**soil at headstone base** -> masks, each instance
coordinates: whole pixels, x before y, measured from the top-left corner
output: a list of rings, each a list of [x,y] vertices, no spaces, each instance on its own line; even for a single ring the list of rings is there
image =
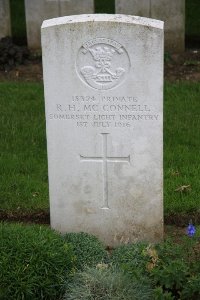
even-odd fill
[[[176,81],[174,82],[183,81],[189,81],[200,82],[200,49],[196,49],[196,50],[192,49],[194,50],[188,50],[185,52],[181,54],[165,54],[165,70],[164,68],[165,79],[171,82]]]
[[[13,222],[33,223],[36,224],[50,224],[50,214],[48,211],[44,211],[28,212],[20,212],[16,211],[10,212],[6,212],[2,210],[0,212],[0,221]]]
[[[170,216],[165,217],[164,224],[165,224],[164,229],[164,238],[168,238],[168,237],[172,238],[175,242],[179,242],[180,241],[182,237],[186,235],[186,229],[188,224],[190,220],[192,220],[194,224],[200,224],[200,213],[199,215],[191,214],[183,215],[177,214],[176,216],[175,214]],[[50,225],[50,215],[48,211],[40,211],[32,213],[24,213],[20,212],[16,213],[16,212],[9,213],[1,211],[0,212],[0,221],[11,222],[20,222],[26,224],[31,224]]]
[[[17,222],[31,223],[40,224],[50,224],[50,215],[49,211],[45,211],[27,212],[16,211],[10,212],[6,212],[2,210],[0,212],[0,221]],[[164,218],[164,224],[166,225],[170,225],[180,227],[186,227],[192,220],[193,224],[200,224],[200,212],[193,212],[189,213],[175,213],[167,215]]]

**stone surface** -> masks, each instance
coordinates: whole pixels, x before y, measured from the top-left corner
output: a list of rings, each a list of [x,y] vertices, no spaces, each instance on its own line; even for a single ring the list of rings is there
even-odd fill
[[[115,0],[115,9],[116,13],[121,13],[125,14],[138,16],[145,17],[149,17],[150,15],[150,0]]]
[[[121,0],[115,0],[116,6],[116,13],[121,13],[141,16],[153,18],[161,20],[165,22],[165,50],[172,52],[183,52],[185,48],[185,0],[125,0],[127,1]]]
[[[162,135],[163,59],[163,22],[145,18],[117,15],[82,15],[59,18],[45,21],[42,27],[43,60],[44,76],[49,176],[51,226],[62,232],[77,232],[82,231],[94,234],[109,246],[115,246],[121,243],[132,242],[140,240],[157,241],[162,238],[163,227],[162,180]]]
[[[185,49],[185,0],[175,0],[177,1],[171,0],[151,0],[151,13],[150,17],[154,18],[159,19],[165,22],[165,48],[167,51],[174,52],[183,52]]]
[[[12,35],[11,34],[11,30],[10,13],[10,9],[9,0],[0,0],[0,38],[8,36]]]
[[[93,0],[33,0],[25,0],[26,21],[28,46],[31,49],[39,49],[41,46],[41,28],[42,22],[46,19],[54,18],[67,15],[90,13],[94,13],[94,5]]]

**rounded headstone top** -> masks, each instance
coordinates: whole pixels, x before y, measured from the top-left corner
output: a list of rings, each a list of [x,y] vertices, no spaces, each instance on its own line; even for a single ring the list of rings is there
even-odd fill
[[[49,27],[63,25],[73,23],[97,22],[107,22],[124,23],[128,23],[132,24],[139,25],[156,28],[161,29],[163,29],[164,25],[164,22],[159,20],[148,18],[136,16],[119,14],[84,14],[80,15],[74,15],[56,18],[45,20],[42,25],[42,29]]]

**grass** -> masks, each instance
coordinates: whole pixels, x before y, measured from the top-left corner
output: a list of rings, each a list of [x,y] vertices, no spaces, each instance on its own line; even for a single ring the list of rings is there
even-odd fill
[[[136,280],[131,280],[125,274],[118,269],[108,267],[100,269],[98,268],[87,268],[83,271],[76,274],[72,282],[68,286],[64,300],[74,300],[79,299],[90,300],[94,299],[99,300],[148,300],[152,299],[153,293],[152,288],[149,282],[145,284]]]
[[[73,249],[76,259],[76,269],[82,270],[86,267],[84,266],[90,267],[94,267],[98,264],[101,263],[108,258],[108,256],[103,244],[98,239],[98,238],[92,235],[82,232],[78,232],[80,233],[66,233],[64,237],[65,242],[66,242],[73,245]]]
[[[185,236],[175,242],[170,238],[156,245],[145,243],[122,245],[109,252],[104,263],[102,259],[106,253],[101,242],[93,236],[81,233],[68,234],[64,236],[57,233],[46,226],[19,224],[0,222],[0,300],[7,300],[37,300],[74,299],[125,300],[171,299],[192,300],[200,299],[200,226],[196,227],[196,233],[192,236]],[[82,268],[77,268],[78,264]]]
[[[48,186],[47,163],[44,104],[43,95],[43,86],[39,83],[0,83],[1,100],[0,105],[1,116],[0,123],[0,137],[1,141],[0,148],[0,180],[1,184],[0,193],[0,197],[1,209],[6,212],[34,212],[40,210],[48,210],[49,206],[48,201]],[[164,140],[164,196],[165,216],[175,212],[182,213],[200,211],[200,120],[199,116],[200,106],[199,98],[200,92],[200,84],[196,83],[167,83],[165,87]]]
[[[1,243],[0,252],[0,266],[1,270],[0,275],[0,300],[18,300],[27,299],[36,300],[40,299],[47,300],[51,300],[60,299],[65,290],[66,282],[69,280],[74,269],[74,265],[75,257],[72,249],[72,245],[65,242],[59,234],[44,226],[0,223],[0,239]]]
[[[43,88],[41,84],[11,83],[0,83],[1,98],[0,107],[1,112],[0,127],[1,128],[0,137],[1,142],[0,147],[0,183],[1,181],[0,196],[1,208],[6,210],[17,211],[36,211],[39,209],[48,209],[48,191],[47,164],[45,132],[44,106],[43,99]]]
[[[165,103],[164,142],[164,168],[165,172],[164,176],[165,182],[164,188],[165,210],[165,214],[176,212],[189,212],[197,210],[200,210],[200,157],[199,153],[200,149],[200,120],[199,116],[200,106],[199,100],[200,90],[200,84],[196,83],[181,83],[177,84],[166,84],[165,95]]]

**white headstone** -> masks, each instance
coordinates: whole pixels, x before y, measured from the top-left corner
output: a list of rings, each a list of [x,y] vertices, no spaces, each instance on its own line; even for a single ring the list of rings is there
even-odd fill
[[[146,17],[154,18],[162,20],[165,22],[165,50],[173,52],[183,52],[185,48],[185,0],[115,0],[116,10],[115,8],[116,13],[135,15]]]
[[[150,11],[150,0],[115,0],[115,9],[116,13],[121,13],[125,14],[138,16],[145,17],[149,17]]]
[[[140,240],[157,241],[162,238],[163,227],[162,180],[162,139],[163,133],[162,122],[163,72],[163,22],[157,20],[121,15],[79,15],[60,18],[44,21],[42,28],[42,39],[46,114],[50,199],[51,226],[62,232],[77,232],[82,231],[94,234],[111,247],[124,242],[131,242]]]
[[[11,34],[11,30],[10,13],[10,7],[9,0],[0,0],[0,38],[8,36],[12,35]]]
[[[172,52],[183,52],[185,49],[185,0],[151,0],[151,17],[154,18],[158,18],[164,21],[165,25],[165,49]]]
[[[39,49],[41,46],[41,34],[40,34],[42,22],[46,19],[59,17],[61,16],[77,14],[94,13],[94,5],[93,0],[25,0],[26,21],[27,33],[28,47],[31,49]]]

